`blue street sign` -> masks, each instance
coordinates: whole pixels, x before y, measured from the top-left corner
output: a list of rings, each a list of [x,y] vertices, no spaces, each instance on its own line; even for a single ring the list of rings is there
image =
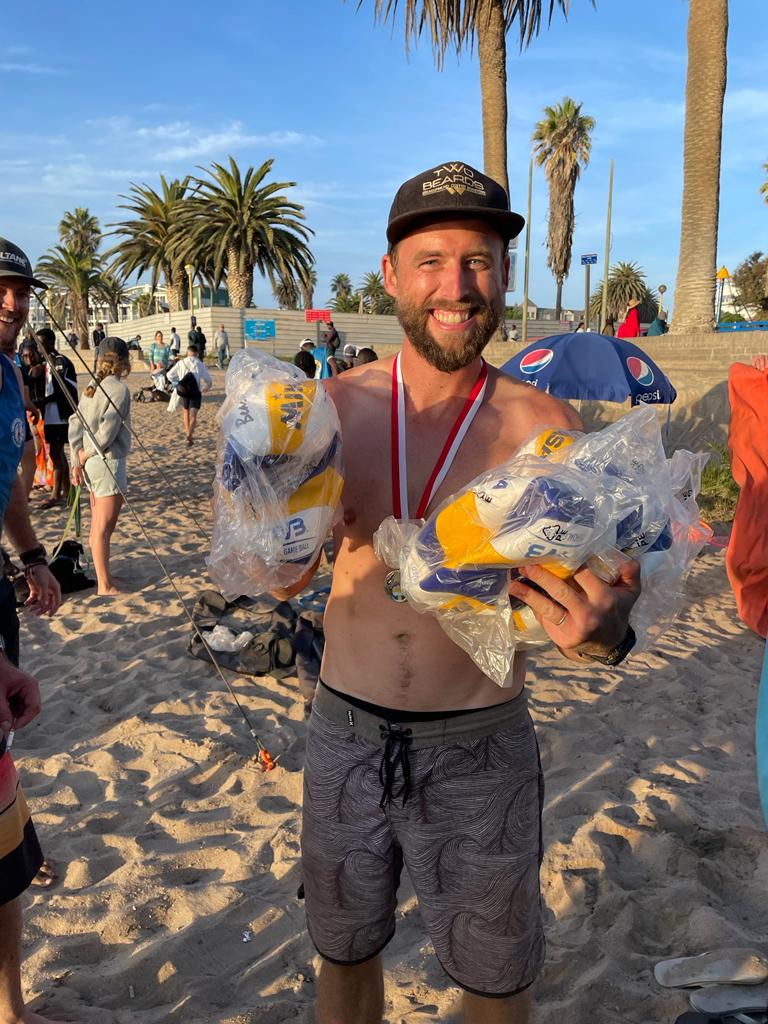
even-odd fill
[[[244,319],[244,339],[253,341],[274,338],[276,337],[275,320]]]
[[[597,253],[581,255],[581,265],[593,265],[597,264]]]

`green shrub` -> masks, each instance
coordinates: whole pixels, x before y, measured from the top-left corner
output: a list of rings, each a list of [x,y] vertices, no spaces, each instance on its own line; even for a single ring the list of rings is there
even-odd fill
[[[727,445],[717,444],[710,444],[711,456],[702,473],[701,493],[699,503],[703,518],[707,521],[729,522],[733,520],[739,493],[739,489],[731,473],[730,456]]]

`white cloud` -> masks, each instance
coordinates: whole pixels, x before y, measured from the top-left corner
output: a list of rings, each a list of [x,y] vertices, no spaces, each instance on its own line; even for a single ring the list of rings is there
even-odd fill
[[[165,161],[183,160],[213,155],[224,156],[223,151],[244,146],[289,147],[303,145],[320,145],[322,140],[316,136],[290,131],[279,131],[262,134],[250,134],[245,131],[241,122],[235,121],[218,131],[202,131],[185,122],[174,122],[166,126],[158,126],[152,129],[140,129],[137,134],[143,138],[165,139],[176,144],[158,151],[154,154],[155,159]]]
[[[762,123],[768,115],[768,90],[763,90],[751,88],[742,88],[726,91],[724,110],[724,118],[745,121],[757,120]]]
[[[2,61],[0,64],[0,72],[15,73],[23,73],[37,75],[60,75],[65,73],[62,70],[39,64]]]

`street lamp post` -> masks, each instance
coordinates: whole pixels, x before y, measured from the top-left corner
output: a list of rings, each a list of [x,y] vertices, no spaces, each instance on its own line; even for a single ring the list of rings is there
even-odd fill
[[[190,264],[186,264],[184,268],[188,276],[190,317],[194,316],[193,280],[195,268]]]

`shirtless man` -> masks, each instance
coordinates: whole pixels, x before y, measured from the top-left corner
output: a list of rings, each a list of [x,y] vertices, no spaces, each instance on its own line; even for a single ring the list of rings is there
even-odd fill
[[[529,991],[544,958],[539,882],[542,781],[535,736],[525,703],[526,655],[518,652],[506,688],[497,687],[443,632],[435,619],[397,601],[386,567],[374,554],[371,538],[383,519],[393,513],[391,434],[397,394],[391,358],[361,366],[326,383],[341,418],[346,473],[342,522],[335,532],[336,561],[325,619],[326,649],[310,722],[305,767],[302,861],[309,932],[323,959],[318,988],[318,1024],[379,1024],[384,1009],[381,952],[394,932],[397,885],[403,862],[408,868],[431,940],[444,969],[464,991],[464,1020],[470,1024],[524,1024],[528,1021]],[[399,189],[388,222],[389,253],[381,261],[386,288],[396,301],[404,335],[401,367],[404,389],[408,508],[414,513],[446,439],[482,371],[481,353],[502,320],[508,271],[507,244],[524,226],[498,184],[465,164],[451,164],[419,174]],[[530,566],[527,575],[540,591],[523,582],[510,583],[510,593],[528,603],[567,659],[602,658],[617,664],[632,646],[628,615],[639,593],[638,565],[628,558],[615,585],[609,587],[585,569],[568,585],[540,567]],[[482,472],[507,461],[536,426],[580,427],[579,417],[569,406],[490,367],[483,400],[445,479],[428,504],[430,510]],[[282,596],[299,591],[310,575]]]

